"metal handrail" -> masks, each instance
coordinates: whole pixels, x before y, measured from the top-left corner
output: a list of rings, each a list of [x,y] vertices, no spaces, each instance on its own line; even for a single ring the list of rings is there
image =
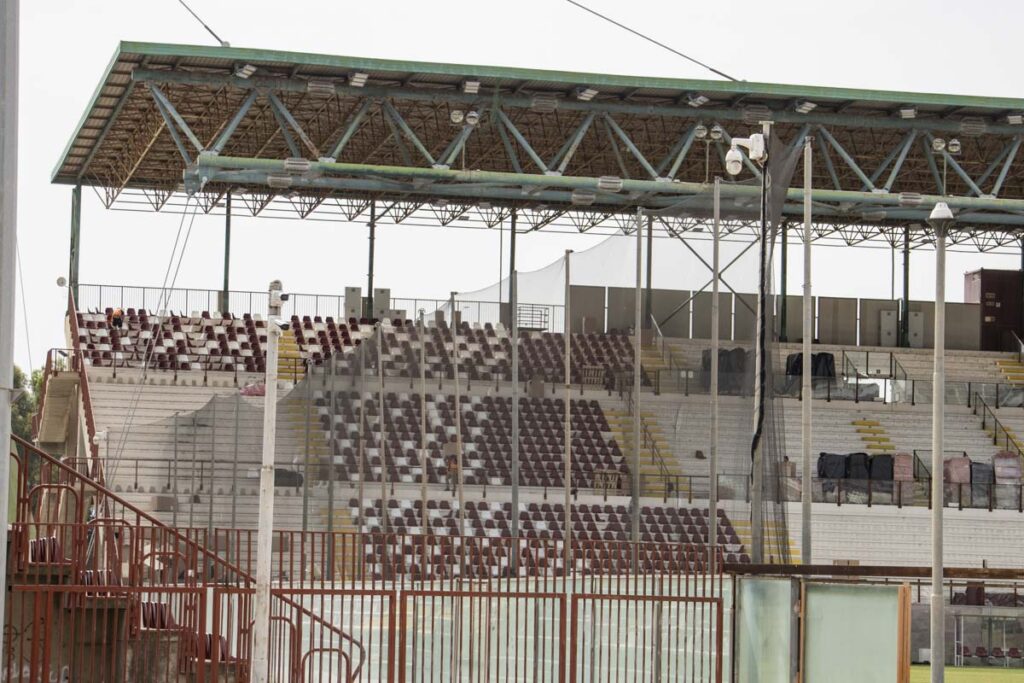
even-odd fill
[[[993,430],[993,445],[1000,446],[1000,436],[1003,436],[1003,448],[1007,451],[1015,451],[1024,463],[1024,452],[1011,437],[1010,433],[1000,421],[993,411],[977,391],[974,395],[974,407],[973,411],[976,416],[980,405],[982,412],[982,429],[987,428],[988,419],[991,419]]]
[[[1018,347],[1017,354],[1017,359],[1018,363],[1022,362],[1022,359],[1024,359],[1024,343],[1018,335],[1015,330],[1011,330],[1011,333]]]
[[[668,469],[663,457],[648,427],[644,421],[642,415],[639,415],[643,445],[649,444],[652,455],[652,459],[658,467],[659,474],[667,481],[671,480],[672,474]],[[626,392],[627,405],[630,415],[637,409],[632,390]],[[631,476],[640,477],[640,472],[633,472]],[[636,447],[640,447],[640,444],[635,444]]]

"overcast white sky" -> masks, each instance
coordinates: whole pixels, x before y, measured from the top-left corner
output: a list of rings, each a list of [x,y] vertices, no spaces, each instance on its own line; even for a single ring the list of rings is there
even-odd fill
[[[1024,3],[1001,0],[861,0],[857,3],[814,0],[684,2],[588,0],[589,4],[739,78],[756,81],[1001,96],[1021,96],[1021,80],[1011,76],[1018,61],[1019,27],[1024,24]],[[373,2],[341,0],[191,0],[191,4],[223,38],[238,46],[388,58],[708,79],[710,73],[606,24],[560,0],[377,0]],[[80,117],[119,40],[209,44],[213,39],[173,0],[26,0],[22,1],[19,202],[19,238],[28,311],[31,363],[19,294],[16,363],[40,367],[48,347],[63,346],[64,293],[54,283],[67,270],[70,188],[49,185],[50,173]],[[261,290],[276,276],[293,292],[341,293],[345,285],[366,283],[366,225],[237,218],[233,242],[232,288]],[[392,289],[393,296],[445,296],[449,290],[472,291],[497,280],[499,235],[495,232],[389,225],[378,228],[377,282]],[[106,211],[91,190],[84,191],[81,282],[151,285],[160,284],[179,216]],[[814,249],[816,294],[839,296],[888,297],[890,289],[889,251],[822,248]],[[182,266],[177,286],[218,288],[221,280],[222,218],[199,216]],[[520,269],[537,268],[560,256],[565,248],[584,249],[596,243],[596,237],[539,233],[519,241]],[[1019,256],[949,255],[949,298],[962,298],[962,273],[979,267],[1018,268]],[[934,273],[931,252],[914,253],[912,297],[932,297]],[[799,291],[800,258],[792,259],[791,294]]]

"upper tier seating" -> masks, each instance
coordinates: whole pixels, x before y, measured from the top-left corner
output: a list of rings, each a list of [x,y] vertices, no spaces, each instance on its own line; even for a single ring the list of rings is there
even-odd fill
[[[507,397],[461,396],[464,483],[469,484],[509,485],[511,481],[512,431],[511,400]],[[357,480],[359,476],[359,405],[363,412],[363,479],[380,480],[381,470],[379,400],[375,394],[343,390],[334,393],[318,391],[315,397],[322,426],[330,440],[333,425],[335,463],[340,480]],[[564,399],[520,398],[520,483],[529,486],[562,487],[564,467]],[[625,474],[629,471],[598,401],[574,400],[570,403],[573,455],[573,486],[593,488],[595,470],[613,470]],[[421,479],[421,410],[419,394],[391,393],[385,395],[386,464],[388,480],[413,484]],[[428,448],[427,477],[430,483],[445,483],[446,470],[442,445],[456,440],[454,395],[426,394]]]
[[[125,312],[123,327],[115,328],[107,321],[112,311],[77,313],[78,336],[75,340],[87,362],[97,367],[140,367],[148,361],[149,367],[164,370],[238,370],[257,373],[265,372],[265,360],[262,345],[266,343],[266,321],[246,314],[239,320],[228,313],[211,315],[208,311],[194,312],[189,317],[182,314],[152,315],[146,311],[129,308]]]

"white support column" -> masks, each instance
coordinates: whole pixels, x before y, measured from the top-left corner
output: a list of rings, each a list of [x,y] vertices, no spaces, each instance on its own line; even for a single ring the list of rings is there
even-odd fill
[[[256,576],[256,588],[254,601],[253,650],[253,683],[269,683],[270,600],[270,591],[273,527],[277,389],[278,349],[281,330],[275,320],[280,316],[282,285],[278,279],[270,283],[268,311],[266,368],[262,452],[257,539]]]
[[[564,572],[567,590],[572,576],[572,516],[571,511],[572,467],[571,420],[571,343],[570,262],[571,250],[566,250],[564,258],[565,281],[564,286],[564,330],[563,337],[565,342],[564,363],[564,383],[565,395],[564,418],[564,465],[563,480],[565,525],[563,531],[564,557]],[[512,514],[519,514],[514,509]]]
[[[640,543],[640,495],[641,491],[640,478],[641,430],[640,398],[641,386],[642,352],[641,342],[642,338],[641,298],[642,274],[643,232],[642,225],[643,209],[638,206],[636,218],[636,266],[634,340],[634,379],[632,396],[633,416],[633,451],[631,479],[631,542]]]
[[[812,211],[811,195],[812,177],[812,155],[811,138],[806,138],[804,144],[804,227],[803,242],[804,278],[803,287],[802,382],[801,425],[801,481],[802,485],[801,504],[801,562],[805,565],[812,564],[812,535],[811,531],[812,511],[812,405],[813,397],[812,374],[812,343],[814,335],[812,303],[811,264],[811,233]]]
[[[385,413],[386,409],[385,394],[385,381],[383,359],[384,330],[382,322],[378,322],[376,326],[377,344],[378,404],[378,414],[379,432],[378,451],[381,463],[380,480],[381,511],[382,517],[382,527],[385,532],[390,531],[391,522],[388,509],[389,498],[387,487],[387,481],[388,467],[386,462],[387,436],[385,432]]]
[[[517,307],[518,298],[517,285],[517,271],[513,270],[510,275],[510,287],[509,291],[510,313],[509,319],[511,342],[511,407],[512,489],[512,511],[511,530],[513,539],[518,539],[520,533],[518,507],[519,501],[520,456],[519,437],[519,373]],[[514,571],[518,566],[518,549],[512,557]]]
[[[421,419],[420,423],[421,437],[420,462],[421,472],[421,518],[423,522],[422,534],[429,534],[432,530],[427,514],[428,496],[428,459],[429,459],[426,411],[426,359],[425,350],[427,335],[426,323],[424,317],[425,313],[422,309],[419,313],[420,369],[420,405]]]
[[[932,521],[932,580],[930,637],[931,659],[931,683],[944,683],[945,649],[944,593],[943,584],[943,561],[944,459],[944,415],[945,381],[944,355],[945,349],[945,241],[947,225],[939,220],[932,222],[935,233],[936,267],[934,323],[934,364],[932,410]],[[933,213],[933,218],[938,211],[940,204]]]
[[[711,398],[709,468],[709,524],[708,541],[710,574],[714,575],[716,570],[718,546],[717,542],[718,526],[717,516],[718,504],[718,479],[719,409],[720,291],[720,215],[721,177],[716,177],[714,181],[713,210],[712,296],[711,307],[711,331],[710,394]]]
[[[0,442],[4,450],[0,463],[0,529],[7,530],[8,526],[11,426],[11,412],[16,291],[17,171],[18,148],[17,144],[18,120],[19,0],[4,0],[2,7],[2,43],[0,47],[0,172]],[[0,588],[6,587],[6,552],[0,555]],[[0,590],[0,619],[4,618],[6,590]],[[3,655],[4,643],[0,643],[0,662],[7,662]]]

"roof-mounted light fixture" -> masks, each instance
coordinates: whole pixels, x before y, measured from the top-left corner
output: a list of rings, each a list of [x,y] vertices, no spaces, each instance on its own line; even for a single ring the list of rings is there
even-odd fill
[[[307,93],[316,97],[333,97],[336,91],[334,83],[330,81],[316,80],[311,80],[307,82]]]
[[[364,72],[353,72],[349,78],[349,86],[360,88],[365,86],[368,80],[368,74]]]
[[[933,152],[940,153],[946,150],[946,140],[940,137],[932,138],[931,145]]]
[[[588,102],[594,99],[599,94],[598,90],[590,87],[582,86],[575,89],[575,97],[581,101]]]
[[[272,174],[267,176],[266,182],[269,187],[276,189],[286,189],[291,187],[293,181],[292,176],[288,175]]]
[[[909,120],[916,119],[918,115],[918,111],[916,107],[907,105],[899,108],[898,113],[900,118],[905,120]]]
[[[598,189],[602,191],[619,193],[623,187],[623,178],[616,176],[602,176],[598,178]]]
[[[797,101],[794,106],[796,112],[802,114],[808,114],[812,111],[818,107],[817,103],[807,100],[803,100],[801,101]]]
[[[700,123],[695,126],[694,132],[694,138],[702,140],[708,138],[709,131],[706,125]]]
[[[464,94],[475,95],[479,93],[480,87],[481,84],[479,80],[465,80],[462,84],[462,90]]]
[[[249,78],[258,70],[255,65],[247,63],[235,69],[234,75],[238,78],[245,79]]]
[[[1006,115],[1006,120],[1009,125],[1024,125],[1024,112],[1013,112]]]
[[[725,133],[723,128],[719,124],[715,124],[710,131],[710,138],[715,141],[718,141],[723,139]]]
[[[596,201],[596,195],[594,192],[580,189],[576,189],[572,192],[571,199],[572,205],[583,206],[588,206],[592,204]]]
[[[553,113],[558,107],[558,98],[549,93],[538,93],[532,96],[531,105],[531,110],[541,113]]]
[[[959,154],[962,149],[962,144],[957,138],[953,138],[948,141],[947,145],[947,149],[950,154],[955,155]]]
[[[308,159],[300,157],[291,157],[283,160],[283,169],[289,173],[308,173],[311,168],[311,163]]]
[[[710,99],[705,95],[698,93],[689,93],[687,96],[687,103],[690,107],[699,108],[709,103]]]

